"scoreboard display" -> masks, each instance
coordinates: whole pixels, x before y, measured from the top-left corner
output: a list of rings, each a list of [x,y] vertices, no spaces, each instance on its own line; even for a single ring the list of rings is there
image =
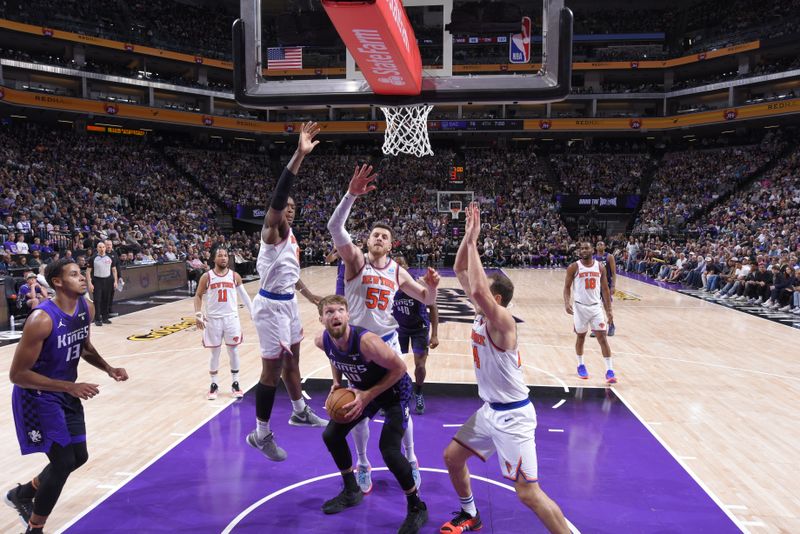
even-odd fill
[[[464,186],[464,166],[459,164],[455,164],[450,167],[448,184],[451,186]]]

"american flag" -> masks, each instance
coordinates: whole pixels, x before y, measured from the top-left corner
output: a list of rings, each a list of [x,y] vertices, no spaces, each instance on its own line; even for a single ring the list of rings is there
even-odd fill
[[[274,48],[268,48],[267,57],[267,69],[300,69],[303,67],[302,63],[302,47],[293,47],[283,48],[278,47]]]

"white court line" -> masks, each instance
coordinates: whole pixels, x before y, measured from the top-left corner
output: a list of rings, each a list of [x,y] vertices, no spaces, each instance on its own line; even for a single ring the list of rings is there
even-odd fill
[[[569,389],[564,381],[556,375],[545,370],[528,364],[521,364],[524,366],[532,369],[537,370],[549,376],[554,379],[560,384],[564,391],[564,392],[568,393]]]
[[[561,433],[565,432],[564,429],[561,429],[549,428],[548,431],[551,432]]]
[[[301,379],[301,387],[308,379],[308,378],[312,376],[318,372],[327,368],[330,368],[330,365],[325,365],[317,368],[313,370],[307,375]],[[303,388],[301,391],[302,396],[307,400],[311,400],[312,398]]]
[[[236,402],[233,398],[230,402],[224,405],[217,411],[206,418],[197,425],[188,433],[170,445],[123,481],[115,486],[109,486],[110,491],[83,510],[56,531],[56,534],[60,534],[64,532],[81,519],[106,500],[112,495],[180,444],[188,437],[205,425],[216,416],[229,405]]]
[[[461,424],[443,424],[442,427],[447,428],[461,427],[463,425]]]
[[[238,524],[256,509],[273,499],[300,487],[316,482],[327,479],[341,476],[339,472],[335,472],[300,481],[276,491],[257,501],[244,510],[231,521],[223,530],[221,534],[230,534]],[[470,474],[470,478],[497,486],[508,490],[514,492],[514,488],[506,484],[490,479],[476,475]],[[422,471],[443,474],[448,474],[447,470],[435,468],[430,468],[420,467],[419,470]],[[581,532],[567,519],[568,526],[573,534],[581,534]],[[388,471],[388,467],[373,467],[371,471]]]
[[[382,424],[386,421],[378,419],[373,419],[372,421],[379,424]]]
[[[556,409],[563,405],[565,402],[566,404],[566,399],[561,399],[559,402],[552,406],[552,409]]]
[[[698,476],[693,471],[654,430],[623,397],[617,387],[611,387],[613,392],[639,421],[658,441],[664,448],[694,480],[719,507],[737,527],[745,533],[749,532],[741,521],[728,510],[722,502]]]
[[[307,375],[301,379],[301,384],[305,384],[306,381],[312,376],[316,374],[316,373],[325,369],[329,369],[331,365],[327,365],[321,366],[313,370]]]

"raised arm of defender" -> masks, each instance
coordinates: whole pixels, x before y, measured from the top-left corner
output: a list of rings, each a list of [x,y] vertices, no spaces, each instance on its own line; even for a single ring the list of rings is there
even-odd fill
[[[293,184],[305,156],[313,150],[319,142],[314,140],[321,128],[314,122],[303,123],[301,130],[297,148],[291,159],[279,178],[266,214],[262,231],[262,240],[267,244],[275,244],[285,239],[289,232],[290,225],[285,213]]]
[[[372,166],[365,164],[360,167],[356,166],[353,176],[349,184],[348,191],[342,199],[329,220],[327,227],[332,236],[334,245],[340,257],[345,264],[345,275],[348,279],[355,275],[362,267],[364,263],[363,253],[352,242],[350,235],[345,228],[345,224],[348,218],[353,205],[357,197],[364,195],[376,189],[376,185],[372,183],[376,177]]]

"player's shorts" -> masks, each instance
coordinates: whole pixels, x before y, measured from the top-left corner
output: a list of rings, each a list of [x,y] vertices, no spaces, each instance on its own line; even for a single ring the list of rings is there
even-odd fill
[[[405,354],[401,351],[401,349],[399,342],[398,332],[394,331],[389,334],[382,336],[381,339],[397,354],[401,357]]]
[[[603,332],[607,331],[608,327],[606,316],[602,304],[586,305],[576,302],[574,303],[573,310],[574,329],[576,333],[581,334],[585,333],[590,329],[595,332]]]
[[[424,327],[419,329],[409,330],[397,329],[399,345],[403,355],[404,354],[408,353],[409,341],[410,343],[413,354],[428,354],[429,338],[429,327]]]
[[[277,359],[285,352],[290,352],[291,346],[303,340],[303,330],[299,315],[297,300],[296,296],[289,300],[277,300],[258,294],[253,301],[253,319],[259,339],[261,357],[265,359]]]
[[[220,347],[223,342],[228,346],[236,346],[242,343],[243,337],[240,321],[238,315],[228,315],[220,317],[207,317],[205,326],[203,330],[203,346],[207,348],[213,348]]]
[[[74,443],[86,442],[86,430],[83,407],[80,400],[66,393],[33,390],[14,386],[12,394],[12,408],[18,440],[22,454],[40,453],[48,453],[54,442],[64,447]]]
[[[502,475],[509,480],[517,481],[521,478],[527,482],[536,482],[538,478],[538,469],[535,439],[535,432],[537,424],[536,413],[532,403],[528,402],[525,406],[508,410],[495,410],[487,402],[471,416],[461,427],[453,439],[485,461],[496,451]]]

